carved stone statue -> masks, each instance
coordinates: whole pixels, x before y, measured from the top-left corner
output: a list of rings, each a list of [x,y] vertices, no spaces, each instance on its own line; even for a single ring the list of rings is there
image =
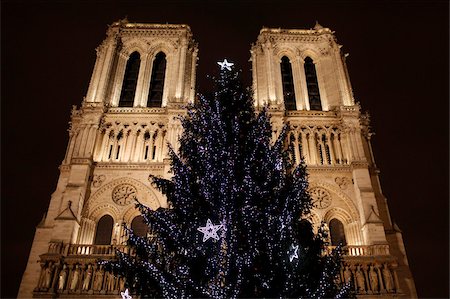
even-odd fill
[[[113,291],[115,288],[115,278],[113,274],[114,273],[108,272],[107,275],[107,290],[109,291]]]
[[[123,276],[122,275],[119,279],[119,290],[125,290],[125,277]]]
[[[385,264],[382,270],[383,278],[384,276],[385,287],[388,292],[392,292],[394,288],[393,278],[391,273],[389,269],[388,268],[387,264]]]
[[[359,265],[356,272],[356,279],[358,292],[359,291],[364,293],[366,291],[364,275]]]
[[[74,270],[70,286],[70,290],[73,291],[76,289],[80,278],[80,269],[78,263],[75,267],[75,270]]]
[[[93,270],[92,271],[92,266],[93,265],[89,264],[87,270],[86,269],[86,274],[83,283],[82,290],[87,291],[85,290],[89,290],[90,282],[92,278]]]
[[[375,268],[375,266],[372,266],[369,271],[369,277],[372,290],[374,293],[378,293],[378,287],[379,287],[377,274]]]
[[[348,266],[346,266],[344,272],[344,279],[345,283],[349,283],[351,281],[352,275],[351,271],[350,271]]]
[[[42,285],[46,288],[50,288],[52,278],[53,268],[53,263],[54,262],[50,261],[46,269],[45,270],[44,285]]]
[[[102,265],[100,265],[100,268],[96,271],[94,279],[94,284],[93,289],[96,291],[100,291],[102,288],[104,274],[104,270]]]
[[[60,291],[64,290],[66,280],[67,276],[67,265],[65,264],[64,263],[63,267],[60,272],[58,282],[58,290]]]

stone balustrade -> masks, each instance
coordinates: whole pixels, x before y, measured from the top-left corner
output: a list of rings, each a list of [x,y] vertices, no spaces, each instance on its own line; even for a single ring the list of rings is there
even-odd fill
[[[389,245],[381,244],[383,245],[372,245],[368,246],[364,245],[358,245],[360,246],[352,245],[344,246],[343,248],[343,252],[345,256],[379,256],[390,255],[389,249]],[[331,251],[337,246],[328,246],[327,251],[327,253],[331,253]]]
[[[40,256],[41,271],[37,286],[34,290],[34,297],[62,297],[85,296],[90,298],[98,296],[104,298],[110,297],[115,299],[125,288],[125,278],[113,274],[104,270],[102,266],[97,264],[98,259],[107,260],[114,259],[116,249],[133,254],[126,245],[101,245],[67,244],[60,242],[51,242],[47,253]],[[399,285],[396,271],[397,265],[396,259],[390,255],[388,245],[373,245],[371,246],[348,246],[344,247],[343,265],[337,279],[341,284],[352,282],[358,295],[363,295],[395,297],[402,294]],[[330,252],[334,248],[330,246],[326,251]]]

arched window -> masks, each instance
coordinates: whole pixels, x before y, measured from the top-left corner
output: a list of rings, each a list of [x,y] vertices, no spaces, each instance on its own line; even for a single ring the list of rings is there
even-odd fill
[[[344,229],[342,222],[336,219],[332,219],[329,224],[329,228],[331,237],[331,244],[332,246],[336,246],[340,244],[341,242],[344,246],[347,244],[346,241]]]
[[[139,71],[140,65],[140,54],[137,52],[133,52],[130,56],[127,63],[124,77],[122,87],[119,103],[119,107],[133,107],[134,100],[136,89]]]
[[[148,229],[148,225],[145,223],[142,215],[139,215],[134,218],[131,223],[131,229],[133,230],[134,234],[138,236],[143,237],[147,236]]]
[[[97,245],[107,245],[111,244],[111,240],[113,227],[113,218],[109,215],[105,215],[100,218],[100,219],[97,224],[97,226],[94,240],[94,244]]]
[[[153,63],[151,79],[150,86],[147,103],[147,107],[161,107],[164,87],[165,74],[166,70],[166,56],[163,52],[159,52],[156,56]]]
[[[293,77],[291,64],[288,57],[284,56],[283,56],[280,63],[281,71],[282,83],[283,93],[285,108],[287,110],[296,110],[295,94],[294,87]]]
[[[306,79],[308,95],[310,107],[310,110],[322,110],[319,89],[316,72],[315,65],[310,57],[306,57],[304,61],[304,64]]]

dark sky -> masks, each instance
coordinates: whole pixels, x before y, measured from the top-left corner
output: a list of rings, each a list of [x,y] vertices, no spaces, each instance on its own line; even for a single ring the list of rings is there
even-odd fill
[[[80,104],[86,93],[94,63],[95,49],[104,38],[107,25],[126,16],[132,22],[165,23],[185,23],[190,25],[200,50],[197,76],[200,87],[205,85],[205,76],[215,70],[217,61],[225,57],[242,67],[246,81],[250,83],[249,49],[263,26],[287,28],[311,28],[316,20],[335,31],[339,42],[349,54],[348,66],[356,100],[372,114],[373,144],[376,162],[381,170],[381,182],[393,218],[402,230],[410,264],[420,297],[448,297],[449,207],[449,95],[448,72],[449,60],[448,1],[376,1],[316,1],[309,3],[298,1],[160,1],[65,1],[2,1],[1,12],[1,275],[1,297],[15,297],[28,257],[36,226],[47,208],[59,174],[58,167],[63,158],[68,139],[67,131],[71,106]]]

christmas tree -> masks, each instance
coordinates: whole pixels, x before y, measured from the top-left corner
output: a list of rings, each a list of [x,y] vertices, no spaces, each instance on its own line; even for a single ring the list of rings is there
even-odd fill
[[[170,147],[169,152],[173,177],[169,180],[153,177],[153,183],[167,196],[172,208],[153,211],[141,204],[137,204],[146,222],[156,234],[154,238],[140,237],[127,227],[128,243],[133,249],[132,253],[117,252],[117,261],[106,263],[116,273],[126,277],[127,285],[131,291],[145,297],[183,298],[188,297],[232,298],[241,297],[286,297],[323,298],[349,296],[350,285],[341,286],[335,281],[340,268],[340,247],[329,255],[324,255],[326,232],[322,226],[315,235],[312,226],[307,219],[311,208],[305,164],[293,165],[291,151],[286,135],[288,128],[284,128],[274,142],[270,118],[266,110],[255,111],[250,91],[241,84],[238,73],[226,60],[220,63],[219,77],[213,79],[215,87],[212,93],[199,97],[197,103],[188,107],[187,115],[180,117],[184,132],[179,141],[180,147],[177,153]]]

